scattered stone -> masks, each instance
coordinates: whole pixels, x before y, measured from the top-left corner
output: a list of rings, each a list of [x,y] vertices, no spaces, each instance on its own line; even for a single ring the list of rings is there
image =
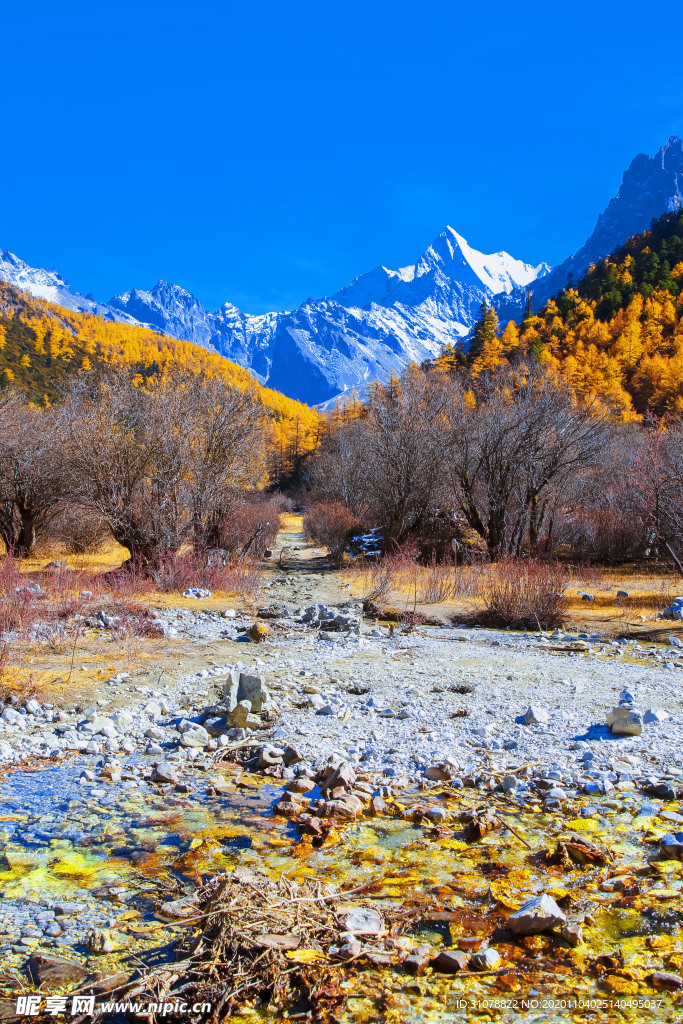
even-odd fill
[[[429,959],[426,955],[410,954],[402,961],[402,967],[407,973],[418,976],[424,974],[426,969],[429,964]]]
[[[646,724],[659,724],[666,721],[671,717],[667,711],[659,709],[660,710],[648,709],[643,716],[643,722]]]
[[[383,934],[385,930],[383,918],[378,911],[373,908],[360,907],[351,910],[344,915],[343,920],[343,931],[358,935],[379,936]]]
[[[202,726],[195,723],[187,723],[191,726],[181,733],[180,742],[183,747],[190,748],[201,748],[205,747],[209,740],[209,735],[206,729]]]
[[[510,775],[504,775],[502,782],[502,787],[504,792],[514,794],[519,786],[519,781],[516,776]]]
[[[283,758],[283,762],[286,767],[290,767],[300,762],[304,759],[303,756],[297,748],[291,745],[287,745],[284,750]]]
[[[655,990],[673,991],[683,989],[683,978],[679,975],[662,971],[656,971],[647,977]]]
[[[660,840],[660,850],[665,859],[683,861],[683,832],[678,832],[665,835]]]
[[[163,903],[159,909],[160,914],[171,919],[187,919],[196,916],[198,911],[197,897],[193,894],[185,897]]]
[[[437,955],[430,963],[431,967],[436,971],[449,974],[456,974],[466,969],[469,961],[469,954],[461,950],[444,950]]]
[[[177,783],[179,778],[179,772],[177,766],[168,761],[162,761],[152,770],[152,781],[163,783]]]
[[[247,629],[246,634],[252,642],[259,643],[268,639],[271,631],[265,624],[259,623],[255,623]]]
[[[228,713],[228,722],[231,728],[236,729],[244,729],[248,727],[249,718],[251,717],[251,702],[247,700],[240,700]]]
[[[32,953],[28,962],[28,970],[35,985],[45,986],[47,991],[53,991],[71,983],[80,982],[89,975],[89,971],[79,963],[64,958],[51,956],[39,953]]]
[[[273,808],[274,813],[289,817],[296,817],[311,801],[301,794],[287,791],[280,798]]]
[[[86,940],[87,947],[92,953],[100,955],[114,952],[119,947],[109,932],[103,929],[94,929],[87,935]]]
[[[362,949],[362,945],[359,939],[352,935],[339,949],[338,955],[341,959],[346,960],[352,959],[360,955]]]
[[[615,707],[608,713],[606,721],[613,735],[640,735],[643,731],[643,715],[639,710],[632,706],[625,704],[621,704]]]
[[[443,764],[433,765],[427,768],[425,772],[425,777],[430,780],[435,781],[449,781],[455,776],[455,770],[451,765]]]
[[[281,766],[283,762],[283,751],[273,747],[263,746],[259,752],[258,759],[258,766],[260,770]]]
[[[315,788],[316,784],[313,780],[308,779],[304,777],[305,778],[299,778],[294,780],[288,784],[287,789],[292,792],[299,793],[306,793]]]
[[[386,811],[387,805],[384,799],[380,796],[372,796],[370,803],[370,808],[371,812],[374,816],[378,816],[382,814]]]
[[[531,898],[517,911],[508,918],[508,922],[514,933],[520,935],[534,935],[566,925],[566,917],[552,897],[546,893],[540,896]]]
[[[673,599],[672,603],[661,613],[663,618],[678,620],[683,619],[683,596],[680,596]]]
[[[537,705],[530,705],[527,709],[523,716],[523,722],[527,725],[534,725],[547,724],[549,717],[547,711]]]
[[[582,928],[580,924],[567,924],[562,928],[560,933],[562,938],[573,948],[576,948],[584,942]]]
[[[495,969],[501,964],[502,959],[497,950],[490,947],[480,952],[475,952],[471,957],[469,963],[469,969],[478,971],[491,970]]]

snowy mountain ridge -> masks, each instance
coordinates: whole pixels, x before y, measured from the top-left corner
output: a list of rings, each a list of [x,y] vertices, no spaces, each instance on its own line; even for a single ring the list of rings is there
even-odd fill
[[[416,263],[394,271],[382,266],[361,276],[330,297],[307,301],[294,311],[249,316],[229,302],[209,313],[198,299],[180,286],[160,280],[151,290],[136,289],[114,296],[106,305],[70,291],[67,281],[57,272],[33,269],[7,251],[0,251],[0,276],[39,297],[68,308],[143,326],[208,347],[247,368],[265,384],[310,404],[325,404],[355,389],[362,393],[374,379],[386,380],[410,361],[420,362],[437,355],[444,344],[456,344],[472,328],[481,304],[499,294],[508,294],[550,272],[546,263],[534,267],[501,252],[486,255],[473,248],[451,226],[445,229]]]
[[[40,299],[77,312],[90,313],[111,321],[115,320],[133,324],[138,323],[126,314],[115,312],[106,304],[71,291],[68,281],[55,270],[49,270],[41,268],[33,268],[8,250],[0,249],[0,279],[8,282]]]

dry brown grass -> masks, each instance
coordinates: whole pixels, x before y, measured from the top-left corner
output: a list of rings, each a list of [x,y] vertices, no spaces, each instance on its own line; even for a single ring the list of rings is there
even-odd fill
[[[253,564],[210,568],[210,578],[196,578],[199,568],[192,557],[180,556],[180,566],[160,581],[167,591],[161,595],[154,581],[127,562],[127,551],[113,543],[93,554],[65,554],[61,550],[22,560],[0,556],[0,688],[23,696],[38,693],[52,697],[91,680],[94,686],[100,681],[102,661],[114,662],[118,669],[141,665],[178,646],[180,641],[161,639],[151,623],[155,607],[198,608],[197,600],[183,597],[174,587],[217,585],[211,599],[201,602],[202,609],[224,609],[228,601],[253,602],[260,593],[260,574]],[[119,620],[114,627],[103,631],[87,626],[85,621],[101,610]],[[39,586],[42,593],[31,594],[26,586]]]
[[[598,632],[606,636],[617,636],[626,631],[651,630],[664,633],[683,629],[683,624],[657,618],[675,596],[683,595],[683,579],[665,566],[655,564],[650,566],[633,565],[616,568],[604,568],[593,566],[567,566],[564,617],[565,627],[577,631]],[[406,571],[378,563],[360,563],[346,568],[344,577],[351,585],[351,593],[357,597],[366,598],[375,594],[374,601],[397,610],[414,610],[428,616],[438,615],[445,621],[477,622],[485,607],[485,590],[490,567],[485,563],[440,570],[452,589],[444,600],[433,602],[427,599],[438,595],[432,581],[432,567],[414,565]],[[593,594],[594,602],[584,601],[581,592]],[[629,598],[616,598],[619,590],[628,591]]]

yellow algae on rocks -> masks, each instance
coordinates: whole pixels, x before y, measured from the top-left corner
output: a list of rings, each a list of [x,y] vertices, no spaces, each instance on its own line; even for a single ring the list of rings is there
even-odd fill
[[[63,853],[59,855],[59,859],[50,864],[50,869],[53,874],[59,877],[72,878],[87,881],[92,879],[98,871],[92,862],[88,862],[84,856],[74,851],[68,853]]]
[[[520,895],[519,889],[515,887],[507,880],[500,880],[490,882],[490,894],[492,898],[505,907],[510,910],[517,911],[523,904],[526,898]]]
[[[569,820],[564,823],[565,829],[581,833],[597,833],[601,832],[600,825],[595,820],[588,818],[578,818]]]

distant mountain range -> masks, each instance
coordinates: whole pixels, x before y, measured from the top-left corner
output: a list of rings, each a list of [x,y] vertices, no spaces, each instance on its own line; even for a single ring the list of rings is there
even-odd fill
[[[160,280],[151,290],[133,289],[104,303],[71,292],[67,281],[59,273],[31,267],[6,250],[0,250],[0,277],[41,298],[72,309],[153,328],[171,336],[199,343],[250,369],[263,383],[308,404],[325,404],[356,388],[361,393],[374,379],[385,379],[411,360],[418,362],[437,355],[442,346],[467,337],[483,300],[495,303],[503,320],[520,315],[530,289],[537,307],[632,235],[648,228],[652,218],[683,203],[683,142],[674,135],[653,158],[640,154],[625,172],[618,192],[598,219],[595,230],[581,249],[552,270],[546,262],[532,267],[503,252],[486,255],[473,248],[451,226],[446,228],[415,264],[394,271],[382,266],[362,275],[332,296],[307,301],[294,311],[249,316],[228,302],[212,314],[184,288]]]

